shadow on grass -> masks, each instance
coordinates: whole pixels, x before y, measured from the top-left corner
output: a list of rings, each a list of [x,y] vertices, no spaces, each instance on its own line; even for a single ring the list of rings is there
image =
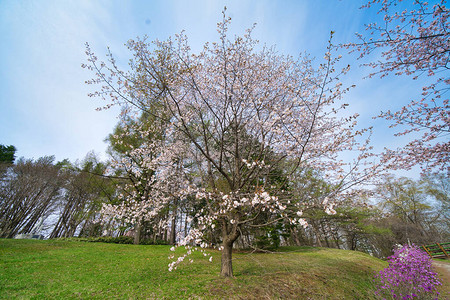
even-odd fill
[[[315,252],[320,251],[327,248],[314,247],[308,246],[284,246],[274,249],[253,249],[249,248],[245,249],[233,249],[233,253],[242,254],[274,254],[278,253],[295,252]]]
[[[384,267],[385,263],[362,253],[329,249],[308,247],[285,247],[276,253],[268,254],[251,254],[239,253],[234,264],[234,278],[217,278],[210,286],[211,296],[219,298],[242,299],[328,299],[374,299],[373,274]]]

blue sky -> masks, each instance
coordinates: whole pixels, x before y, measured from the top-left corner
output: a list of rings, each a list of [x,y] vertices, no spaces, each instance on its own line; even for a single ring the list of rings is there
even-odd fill
[[[83,158],[92,149],[106,159],[104,139],[112,130],[117,120],[115,110],[96,112],[95,108],[102,105],[101,100],[87,97],[92,88],[83,83],[93,75],[80,67],[86,60],[84,43],[88,41],[93,49],[101,58],[109,45],[119,62],[126,63],[130,55],[124,44],[129,39],[148,34],[150,39],[164,39],[185,29],[193,50],[201,49],[203,43],[217,40],[216,23],[220,21],[222,8],[227,5],[227,14],[232,17],[231,33],[243,34],[245,29],[257,23],[254,35],[263,43],[276,46],[280,53],[295,55],[306,52],[319,58],[323,56],[330,31],[336,31],[334,39],[336,43],[355,41],[354,32],[364,32],[364,25],[379,18],[375,10],[359,10],[364,1],[350,0],[210,1],[130,1],[46,0],[34,1],[0,0],[0,144],[16,146],[18,157],[35,158],[46,155],[55,155],[57,160],[68,158],[72,161]],[[398,109],[420,92],[421,85],[408,78],[396,78],[363,80],[370,70],[359,66],[360,62],[355,61],[355,55],[344,54],[343,62],[351,64],[352,71],[344,82],[357,85],[346,98],[351,111],[360,113],[362,126],[375,125],[374,143],[377,149],[401,146],[405,139],[393,138],[394,130],[388,129],[385,121],[371,118],[382,110]]]

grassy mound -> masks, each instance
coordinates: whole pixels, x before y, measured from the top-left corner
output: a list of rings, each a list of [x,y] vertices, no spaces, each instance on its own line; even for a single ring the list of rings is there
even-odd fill
[[[324,299],[371,299],[373,288],[372,280],[374,272],[386,267],[387,263],[360,252],[321,248],[299,247],[282,248],[279,253],[260,253],[256,254],[242,253],[234,253],[234,278],[223,278],[219,276],[220,264],[220,252],[211,250],[213,262],[209,262],[198,254],[193,254],[194,264],[186,263],[174,271],[168,273],[167,266],[170,246],[146,246],[49,240],[49,241],[0,239],[0,297],[5,299],[18,298],[65,299],[69,298],[110,299],[169,299],[192,298],[258,299],[267,298]]]

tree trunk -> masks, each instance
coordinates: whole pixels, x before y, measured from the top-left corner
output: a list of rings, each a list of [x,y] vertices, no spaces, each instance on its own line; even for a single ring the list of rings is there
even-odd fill
[[[171,225],[170,238],[170,243],[171,245],[175,245],[176,241],[176,221],[175,214],[172,219]]]
[[[232,253],[233,243],[228,242],[224,242],[223,245],[221,261],[221,275],[225,277],[231,277],[233,276],[232,263]]]
[[[222,220],[223,247],[221,261],[221,275],[225,277],[233,277],[232,262],[232,253],[233,243],[239,238],[240,234],[237,223],[233,225],[229,226],[226,220]]]
[[[322,232],[323,236],[325,240],[326,246],[327,248],[331,248],[329,243],[328,238],[327,232],[324,227],[324,225],[321,221],[320,226],[320,228]]]
[[[316,241],[316,246],[321,247],[322,247],[321,238],[320,233],[316,225],[318,224],[314,223],[316,222],[312,223],[312,227],[315,235]]]
[[[290,230],[291,232],[291,237],[292,237],[294,242],[296,246],[301,246],[301,243],[298,237],[298,232],[296,228],[294,228]]]
[[[136,245],[138,245],[140,242],[141,225],[141,221],[138,221],[135,228],[134,239],[133,243]]]
[[[175,199],[174,202],[172,213],[172,217],[170,235],[169,242],[171,245],[175,245],[176,243],[176,227],[177,223],[178,207],[178,199]]]

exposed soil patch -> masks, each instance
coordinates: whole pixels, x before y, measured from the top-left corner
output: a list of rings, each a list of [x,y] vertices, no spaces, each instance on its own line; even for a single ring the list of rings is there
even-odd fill
[[[440,295],[439,299],[446,299],[450,300],[450,261],[446,262],[439,261],[433,260],[433,265],[436,271],[437,272],[442,283],[442,285],[439,289]]]

